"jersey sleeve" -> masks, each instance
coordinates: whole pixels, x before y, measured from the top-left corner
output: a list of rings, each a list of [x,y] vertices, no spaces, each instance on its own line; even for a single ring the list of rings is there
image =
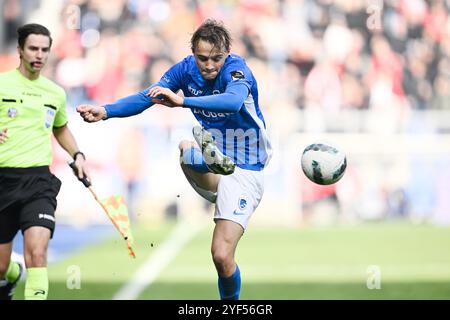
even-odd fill
[[[222,73],[221,77],[223,82],[226,83],[226,87],[227,89],[231,87],[236,85],[240,85],[244,84],[248,89],[250,91],[253,84],[253,76],[250,70],[243,60],[237,59],[226,66]]]
[[[183,106],[189,108],[198,108],[211,111],[222,112],[227,112],[234,113],[239,111],[248,95],[248,90],[246,86],[242,84],[238,84],[227,88],[225,92],[221,94],[197,97],[185,97]]]
[[[55,116],[55,119],[53,124],[53,128],[60,128],[67,124],[68,120],[66,106],[66,94],[64,90],[61,90],[60,95],[60,104],[57,112]]]
[[[158,85],[169,89],[174,92],[177,92],[182,86],[183,71],[185,66],[184,67],[184,63],[186,62],[182,61],[172,66],[169,70],[165,72],[158,82],[151,86],[150,88]]]
[[[174,92],[177,92],[181,87],[181,73],[183,66],[183,62],[179,62],[166,71],[159,81],[151,85],[151,86],[144,90],[135,94],[122,98],[113,103],[104,105],[107,114],[107,118],[127,117],[139,114],[153,105],[152,98],[145,96],[151,88],[157,86],[168,88]]]
[[[199,108],[211,111],[237,113],[243,105],[250,91],[253,84],[253,75],[243,60],[235,57],[230,57],[235,60],[224,66],[221,72],[221,81],[225,86],[225,92],[221,94],[198,97],[188,97],[184,98],[184,107],[193,108]]]

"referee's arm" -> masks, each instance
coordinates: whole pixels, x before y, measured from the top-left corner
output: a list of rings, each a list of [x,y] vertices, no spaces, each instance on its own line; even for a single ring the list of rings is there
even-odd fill
[[[82,179],[84,175],[91,181],[91,179],[85,163],[85,158],[84,154],[80,152],[75,138],[66,123],[63,127],[53,128],[53,133],[60,146],[75,160],[75,163],[78,168],[78,178]]]

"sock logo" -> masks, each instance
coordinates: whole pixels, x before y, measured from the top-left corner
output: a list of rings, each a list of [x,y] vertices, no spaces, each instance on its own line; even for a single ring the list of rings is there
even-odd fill
[[[35,296],[40,294],[41,295],[45,295],[46,291],[41,289],[37,290],[36,289],[34,294]]]

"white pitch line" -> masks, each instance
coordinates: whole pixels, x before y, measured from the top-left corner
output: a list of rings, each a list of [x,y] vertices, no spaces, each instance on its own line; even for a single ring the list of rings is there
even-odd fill
[[[189,241],[195,235],[206,225],[204,224],[193,224],[180,221],[177,224],[167,240],[152,254],[127,283],[117,292],[113,298],[115,300],[134,300],[147,288],[152,284],[159,274],[172,260],[178,253]]]

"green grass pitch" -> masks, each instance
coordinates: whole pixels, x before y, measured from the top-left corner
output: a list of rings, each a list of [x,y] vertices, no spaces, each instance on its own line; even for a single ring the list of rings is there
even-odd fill
[[[287,228],[274,228],[250,226],[240,242],[236,257],[241,270],[242,282],[241,299],[286,299],[290,300],[305,299],[450,299],[450,229],[423,225],[419,226],[402,223],[374,223],[354,226]],[[48,267],[50,280],[49,299],[111,299],[121,286],[125,284],[144,261],[153,254],[158,247],[170,233],[172,225],[134,227],[137,259],[133,260],[127,256],[125,243],[117,236],[83,250],[75,252],[65,259]],[[213,226],[212,222],[194,237],[159,275],[154,282],[141,293],[138,299],[218,299],[216,272],[210,256],[210,240]],[[81,289],[67,289],[68,268],[72,265],[80,266],[81,274]],[[368,271],[369,266],[378,266],[380,273],[380,289],[367,289]],[[15,299],[23,299],[24,281],[17,288]]]

